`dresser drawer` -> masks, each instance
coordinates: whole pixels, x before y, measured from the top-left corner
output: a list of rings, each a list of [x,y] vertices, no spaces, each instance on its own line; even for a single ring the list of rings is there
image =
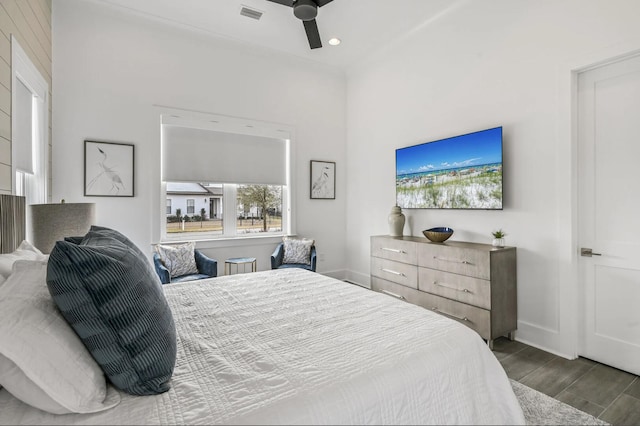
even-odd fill
[[[371,290],[383,293],[388,295],[405,301],[412,304],[418,305],[419,303],[421,293],[416,289],[404,286],[376,277],[371,276]]]
[[[486,310],[461,303],[400,285],[374,277],[371,278],[371,289],[422,307],[456,320],[476,331],[485,339],[490,339],[490,312]]]
[[[371,259],[371,275],[400,284],[401,285],[417,289],[418,287],[418,269],[415,265],[411,265],[391,260],[373,257]]]
[[[420,267],[418,273],[418,289],[430,293],[486,309],[491,309],[491,285],[489,281],[477,278],[470,277],[432,269]]]
[[[461,247],[448,246],[445,244],[425,243],[420,245],[418,249],[418,265],[420,266],[488,280],[490,279],[490,251],[465,248]]]
[[[453,319],[469,327],[477,332],[483,339],[491,339],[491,318],[490,311],[428,293],[420,292],[419,297],[420,301],[417,304],[425,308]]]
[[[417,262],[417,243],[400,239],[388,237],[372,237],[371,242],[371,255],[375,257],[382,258],[415,265]]]

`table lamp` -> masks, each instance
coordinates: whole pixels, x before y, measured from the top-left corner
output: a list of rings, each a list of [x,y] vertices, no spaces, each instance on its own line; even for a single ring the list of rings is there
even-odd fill
[[[33,245],[41,251],[46,254],[50,253],[55,245],[56,241],[62,240],[66,237],[75,236],[84,236],[95,222],[95,203],[65,203],[63,199],[60,204],[34,204],[29,206],[31,227],[31,236]]]

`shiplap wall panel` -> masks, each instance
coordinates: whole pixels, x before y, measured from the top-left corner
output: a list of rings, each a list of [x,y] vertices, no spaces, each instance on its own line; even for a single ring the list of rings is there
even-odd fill
[[[51,103],[52,77],[51,8],[51,0],[1,0],[0,5],[0,193],[11,193],[11,108],[11,35],[14,35],[33,63],[49,85],[49,102],[48,106],[49,126],[49,173],[48,186],[51,194],[51,160],[52,146],[51,142],[52,116]]]
[[[15,27],[11,19],[6,11],[3,6],[4,3],[0,3],[0,30],[8,40],[12,31]]]
[[[1,30],[0,33],[0,62],[2,62],[9,66],[10,64],[11,50],[9,37],[5,35]]]
[[[22,13],[26,21],[30,23],[30,26],[39,44],[47,55],[50,63],[52,58],[51,51],[52,50],[50,29],[49,27],[49,33],[47,34],[41,22],[36,14],[32,3],[19,0],[14,0]]]
[[[21,46],[28,55],[38,70],[47,81],[51,81],[51,47],[49,47],[48,52],[43,48],[34,31],[33,27],[39,27],[38,22],[28,22],[22,13],[15,0],[4,0],[1,4],[0,16],[4,12],[7,16],[7,24],[10,32],[16,36]],[[16,0],[20,2],[25,0]]]
[[[11,165],[0,164],[0,194],[12,194],[11,181]]]
[[[47,7],[45,12],[40,5],[40,2],[36,3],[30,3],[35,16],[43,31],[49,43],[51,43],[52,38],[51,37],[51,12]]]
[[[7,165],[11,165],[11,143],[8,139],[2,138],[0,136],[0,163],[3,164]]]
[[[5,112],[1,111],[0,112],[0,137],[10,140],[11,140],[11,124],[10,115]]]
[[[5,113],[10,114],[11,110],[11,93],[8,88],[0,84],[0,111],[7,112]]]
[[[10,90],[11,86],[11,70],[9,64],[4,62],[3,60],[0,60],[0,84],[9,90]]]

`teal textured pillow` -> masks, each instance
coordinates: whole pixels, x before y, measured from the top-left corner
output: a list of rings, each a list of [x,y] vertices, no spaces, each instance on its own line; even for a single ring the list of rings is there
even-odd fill
[[[300,239],[288,237],[283,237],[284,251],[283,263],[298,264],[305,264],[309,265],[311,262],[310,256],[311,252],[311,248],[314,244],[315,240],[304,238]]]
[[[54,301],[62,313],[114,386],[122,391],[136,395],[149,395],[162,393],[168,390],[176,359],[176,335],[174,322],[158,278],[149,261],[135,245],[121,234],[108,228],[92,227],[80,244],[59,240],[50,254],[47,273],[47,285]]]
[[[187,242],[187,243],[171,245],[163,245],[159,244],[155,246],[155,250],[158,254],[163,264],[169,271],[171,278],[192,274],[198,274],[198,269],[195,260],[195,242]]]

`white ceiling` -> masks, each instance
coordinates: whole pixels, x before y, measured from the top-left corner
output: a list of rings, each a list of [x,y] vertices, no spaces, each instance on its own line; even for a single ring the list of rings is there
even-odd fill
[[[323,48],[310,50],[302,22],[295,18],[291,8],[265,0],[97,0],[102,3],[159,21],[215,36],[279,51],[316,61],[338,68],[345,69],[379,50],[401,39],[407,34],[444,16],[449,11],[470,0],[335,0],[319,9],[317,20]],[[239,15],[242,5],[264,12],[259,21]],[[339,37],[343,42],[338,46],[330,46],[327,41],[332,37]]]

